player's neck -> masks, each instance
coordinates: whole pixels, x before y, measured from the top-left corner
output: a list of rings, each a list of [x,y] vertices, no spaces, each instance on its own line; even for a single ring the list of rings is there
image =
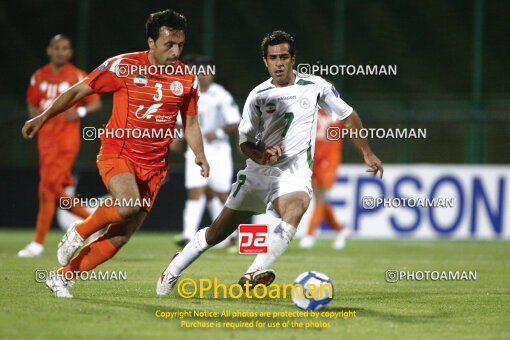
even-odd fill
[[[155,65],[157,65],[157,62],[153,55],[152,51],[150,50],[147,55],[148,61],[149,59],[150,64]]]
[[[66,63],[62,64],[58,65],[59,64],[50,63],[50,67],[52,71],[53,74],[57,74],[68,64]]]
[[[203,93],[207,92],[210,87],[211,84],[207,85],[200,85],[200,91]]]
[[[273,79],[271,82],[274,86],[279,87],[284,87],[292,85],[294,85],[296,79],[296,75],[292,71],[290,75],[289,78],[285,81],[280,83],[276,82],[274,78]]]

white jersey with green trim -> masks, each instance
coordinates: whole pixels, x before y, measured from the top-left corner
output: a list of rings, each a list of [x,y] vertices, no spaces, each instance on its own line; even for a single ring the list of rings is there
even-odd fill
[[[284,87],[275,87],[271,82],[271,78],[262,83],[250,92],[244,107],[239,130],[240,138],[239,143],[250,142],[261,147],[284,145],[285,149],[281,158],[275,163],[271,165],[260,165],[248,158],[245,170],[258,172],[277,177],[288,175],[311,178],[312,170],[317,120],[318,105],[334,118],[343,120],[351,114],[353,109],[341,99],[337,90],[329,83],[319,76],[298,77],[296,72],[295,84]]]

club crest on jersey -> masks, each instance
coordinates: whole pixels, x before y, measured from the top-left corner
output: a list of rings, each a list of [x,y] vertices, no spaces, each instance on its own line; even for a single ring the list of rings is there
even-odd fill
[[[300,100],[300,104],[301,108],[306,109],[308,109],[310,106],[310,102],[307,98],[303,98]]]
[[[275,103],[271,102],[270,102],[266,104],[265,108],[264,108],[266,113],[268,114],[272,114],[276,111],[276,107]]]
[[[181,82],[177,81],[175,81],[170,84],[170,89],[173,94],[179,96],[183,94],[184,90],[184,88]]]
[[[148,82],[146,77],[144,75],[138,74],[133,80],[134,84],[140,87],[142,87],[146,86]]]

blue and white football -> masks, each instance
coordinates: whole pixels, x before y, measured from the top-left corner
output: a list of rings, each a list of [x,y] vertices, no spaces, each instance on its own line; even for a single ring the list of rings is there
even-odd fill
[[[313,271],[301,273],[294,281],[294,295],[292,299],[297,307],[304,310],[317,310],[323,308],[333,300],[334,296],[334,287],[332,282],[329,277],[322,273]]]

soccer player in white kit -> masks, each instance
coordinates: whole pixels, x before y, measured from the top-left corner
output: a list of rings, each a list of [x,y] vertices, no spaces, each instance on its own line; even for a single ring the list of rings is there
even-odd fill
[[[262,44],[263,59],[271,78],[256,87],[249,95],[244,108],[239,130],[241,151],[248,157],[246,168],[237,174],[237,182],[233,184],[230,195],[222,212],[210,227],[199,230],[181,252],[176,254],[157,282],[156,293],[163,296],[169,293],[183,271],[207,249],[223,240],[239,225],[255,214],[265,213],[268,209],[281,217],[281,222],[269,235],[268,253],[258,255],[239,281],[242,285],[246,283],[269,285],[275,280],[275,273],[270,268],[273,262],[283,253],[294,236],[298,225],[309,204],[312,192],[311,179],[318,105],[328,113],[341,119],[348,129],[357,130],[363,127],[358,114],[341,99],[336,89],[319,76],[300,77],[293,69],[295,61],[295,49],[293,37],[282,31],[275,31],[264,38]],[[370,173],[383,175],[383,168],[381,162],[371,149],[365,139],[353,138],[352,142],[363,157]]]
[[[192,150],[188,147],[185,156],[185,186],[188,195],[183,214],[183,237],[177,243],[183,246],[189,242],[197,232],[206,204],[212,221],[219,215],[227,199],[232,184],[233,166],[231,146],[228,135],[237,131],[240,119],[239,109],[232,96],[224,87],[214,82],[214,74],[202,73],[198,72],[197,77],[200,84],[200,97],[198,103],[198,118],[204,141],[204,151],[211,166],[211,170],[208,179],[200,175],[200,168],[195,162],[195,156]],[[182,59],[185,63],[195,65],[198,70],[207,70],[207,66],[212,65],[212,61],[204,56],[192,55]]]

